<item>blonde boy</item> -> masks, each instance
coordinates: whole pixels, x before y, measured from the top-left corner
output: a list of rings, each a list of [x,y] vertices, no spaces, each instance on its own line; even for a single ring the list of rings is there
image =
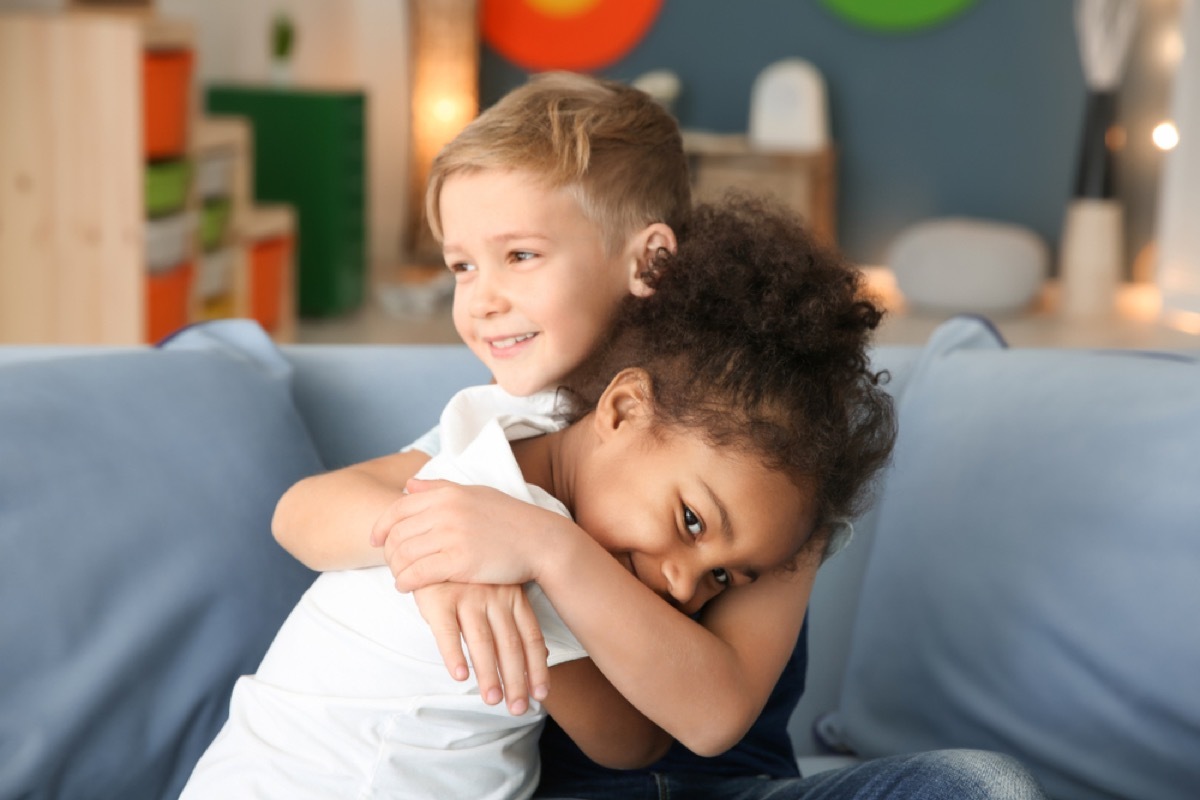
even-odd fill
[[[453,322],[465,343],[490,368],[497,383],[512,394],[527,395],[550,386],[580,363],[604,335],[615,306],[627,293],[644,291],[638,276],[660,249],[674,250],[674,230],[690,209],[690,182],[680,131],[673,117],[644,93],[619,83],[566,73],[549,73],[506,95],[449,143],[432,165],[426,209],[434,233],[443,240],[447,266],[456,276]],[[373,544],[369,533],[436,445],[425,439],[412,449],[300,481],[280,499],[272,526],[279,542],[306,564],[321,571],[383,564],[383,550]],[[545,694],[548,679],[540,633],[528,616],[519,631],[509,615],[494,623],[496,605],[521,602],[510,588],[486,599],[462,600],[453,619],[441,605],[429,611],[453,673],[465,679],[467,667],[458,645],[460,625],[470,645],[485,700],[497,703],[505,694],[514,713],[524,711],[531,684],[538,699]],[[418,592],[423,610],[434,595],[480,595],[474,586]]]

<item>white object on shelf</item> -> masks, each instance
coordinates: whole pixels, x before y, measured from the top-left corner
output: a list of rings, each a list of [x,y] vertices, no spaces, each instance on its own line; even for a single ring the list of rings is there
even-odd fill
[[[381,305],[390,315],[402,318],[431,315],[452,298],[454,291],[454,277],[445,269],[435,269],[427,272],[415,271],[405,280],[381,283],[376,290],[376,295]]]
[[[231,246],[202,255],[200,261],[197,280],[197,285],[200,296],[205,299],[213,298],[232,293],[234,288],[234,272],[236,252]]]
[[[682,85],[679,76],[673,71],[666,69],[659,69],[645,73],[632,81],[632,86],[648,94],[657,102],[669,111],[673,111],[676,101],[681,93]]]
[[[889,250],[889,265],[894,275],[896,286],[908,305],[915,309],[949,313],[1012,314],[1027,310],[1041,291],[1048,274],[1049,252],[1043,240],[1031,230],[1019,225],[969,218],[940,218],[919,223],[902,232]]]
[[[1123,210],[1119,201],[1112,199],[1076,198],[1068,204],[1063,228],[1059,266],[1061,289],[1060,310],[1068,317],[1102,316],[1113,313],[1122,272],[1123,252]]]
[[[146,221],[144,234],[145,242],[146,266],[150,272],[160,272],[169,270],[187,261],[193,250],[192,246],[196,228],[196,216],[189,211],[170,216]]]
[[[196,160],[196,190],[201,200],[216,197],[229,197],[233,196],[234,180],[234,172],[236,152],[229,148],[219,148],[198,156]]]
[[[795,57],[775,62],[764,69],[756,78],[751,91],[748,136],[751,146],[766,150],[815,151],[824,149],[830,141],[825,80],[821,73],[809,62]]]

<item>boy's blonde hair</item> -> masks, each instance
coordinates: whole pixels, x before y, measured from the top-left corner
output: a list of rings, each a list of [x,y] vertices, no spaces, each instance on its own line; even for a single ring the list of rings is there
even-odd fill
[[[439,242],[443,238],[439,209],[440,194],[447,179],[456,174],[491,169],[524,170],[542,178],[548,188],[566,188],[575,196],[584,214],[602,230],[608,252],[613,255],[633,233],[657,221],[676,228],[683,220],[691,205],[689,174],[679,126],[668,111],[643,92],[621,83],[572,73],[554,72],[537,75],[499,100],[442,149],[432,165],[426,196],[426,211],[431,229]]]

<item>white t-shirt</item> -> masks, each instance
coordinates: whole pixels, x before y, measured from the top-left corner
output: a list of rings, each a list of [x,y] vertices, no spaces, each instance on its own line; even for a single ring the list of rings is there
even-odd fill
[[[523,798],[531,795],[538,782],[538,741],[545,714],[536,701],[524,715],[514,718],[503,704],[488,707],[482,700],[474,676],[461,683],[450,677],[412,595],[397,593],[388,567],[325,573],[317,579],[282,626],[255,675],[241,677],[234,688],[229,720],[197,765],[182,798],[215,798]],[[524,481],[508,441],[560,429],[552,393],[518,399],[491,385],[468,388],[454,397],[441,415],[439,452],[418,475],[491,486],[518,498],[567,515],[561,503],[539,488]],[[587,656],[538,586],[525,587],[546,639],[551,665]]]

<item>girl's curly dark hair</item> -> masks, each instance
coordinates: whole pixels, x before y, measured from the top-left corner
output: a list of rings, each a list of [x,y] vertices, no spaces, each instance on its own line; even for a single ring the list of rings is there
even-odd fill
[[[610,337],[563,384],[581,414],[593,408],[613,376],[626,367],[640,367],[650,374],[656,424],[702,431],[713,446],[738,448],[764,460],[768,467],[786,472],[797,485],[815,487],[817,525],[808,546],[823,547],[832,520],[862,512],[873,477],[889,459],[896,432],[891,397],[880,387],[887,374],[872,371],[867,352],[871,334],[881,320],[882,311],[865,293],[863,275],[834,251],[818,243],[796,217],[765,200],[732,194],[719,204],[698,205],[680,229],[678,253],[662,252],[644,278],[655,291],[647,297],[628,297],[618,309]]]

